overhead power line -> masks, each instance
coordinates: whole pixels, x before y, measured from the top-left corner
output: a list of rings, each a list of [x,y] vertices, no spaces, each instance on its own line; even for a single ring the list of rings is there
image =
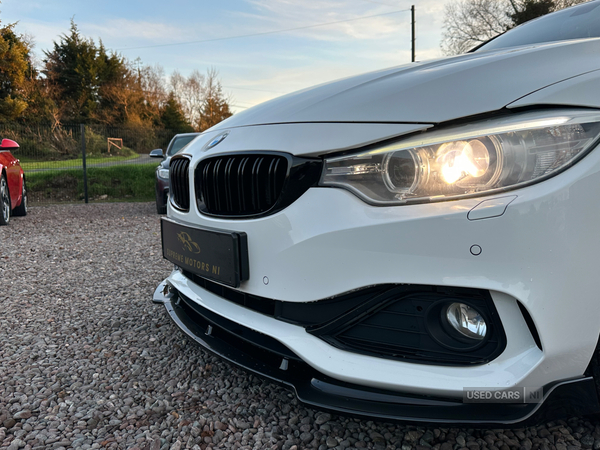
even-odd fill
[[[219,41],[253,37],[295,31],[344,23],[384,16],[410,11],[410,9],[403,9],[390,12],[342,20],[332,22],[309,25],[285,29],[256,33],[223,37],[192,41],[166,44],[162,44],[143,46],[118,48],[114,50],[130,50],[152,48],[166,47],[183,45],[187,45],[203,43]]]
[[[278,94],[285,94],[288,92],[275,91],[262,89],[254,88],[250,88],[231,85],[224,85],[221,87],[229,89],[236,89],[252,91],[262,92]]]

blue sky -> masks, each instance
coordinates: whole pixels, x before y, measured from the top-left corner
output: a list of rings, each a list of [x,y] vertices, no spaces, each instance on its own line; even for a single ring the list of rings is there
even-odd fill
[[[18,22],[17,31],[34,37],[36,57],[42,59],[44,50],[50,49],[62,33],[68,32],[71,16],[75,20],[82,34],[95,40],[102,39],[105,46],[132,60],[139,57],[145,64],[162,66],[167,76],[176,69],[186,76],[196,68],[204,73],[208,67],[216,68],[225,91],[233,96],[234,110],[240,110],[286,93],[336,79],[410,62],[410,6],[415,3],[417,23],[417,61],[442,56],[439,47],[445,1],[425,0],[322,0],[220,0],[216,1],[146,0],[105,0],[101,2],[66,0],[3,0],[0,6],[0,19],[4,24]],[[223,39],[238,36],[331,23],[339,23],[259,36]],[[207,41],[214,41],[180,44],[192,41]]]

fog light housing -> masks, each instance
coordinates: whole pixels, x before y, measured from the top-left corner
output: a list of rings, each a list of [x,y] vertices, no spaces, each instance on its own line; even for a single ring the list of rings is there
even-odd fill
[[[485,339],[487,332],[487,324],[481,313],[475,309],[475,308],[463,303],[456,302],[450,304],[446,309],[445,318],[452,329],[459,333],[462,337],[478,341]]]
[[[455,352],[462,352],[476,354],[485,354],[494,348],[499,352],[494,354],[494,358],[499,355],[506,345],[506,337],[500,319],[488,292],[481,291],[481,296],[472,295],[470,291],[457,288],[452,288],[456,290],[446,295],[437,293],[439,300],[432,303],[425,312],[425,328],[430,337],[442,346]]]

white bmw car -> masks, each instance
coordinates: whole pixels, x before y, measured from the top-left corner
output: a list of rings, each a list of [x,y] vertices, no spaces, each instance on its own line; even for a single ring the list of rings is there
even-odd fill
[[[468,54],[365,74],[290,94],[240,113],[207,131],[171,160],[168,217],[162,220],[163,253],[175,269],[157,288],[153,301],[163,304],[174,322],[196,342],[234,363],[294,389],[300,400],[317,408],[389,420],[490,425],[540,421],[556,415],[598,413],[600,306],[598,273],[600,262],[600,1],[593,1],[537,19],[502,35]]]

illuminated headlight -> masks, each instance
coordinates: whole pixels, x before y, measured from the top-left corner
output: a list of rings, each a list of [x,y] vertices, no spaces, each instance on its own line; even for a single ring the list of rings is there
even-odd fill
[[[159,169],[158,170],[158,176],[161,178],[165,179],[169,179],[169,169],[161,168]]]
[[[341,187],[350,190],[367,202],[377,205],[389,205],[447,200],[504,191],[541,181],[562,171],[583,157],[594,145],[600,133],[600,116],[599,112],[563,110],[550,112],[517,114],[470,124],[432,131],[360,153],[326,159],[320,185]]]
[[[461,303],[452,303],[446,308],[445,318],[451,327],[464,337],[480,341],[484,339],[487,333],[487,326],[485,321],[481,314],[474,308],[468,305]]]

